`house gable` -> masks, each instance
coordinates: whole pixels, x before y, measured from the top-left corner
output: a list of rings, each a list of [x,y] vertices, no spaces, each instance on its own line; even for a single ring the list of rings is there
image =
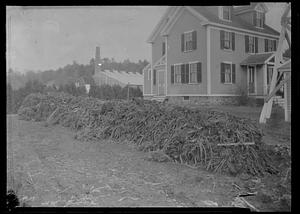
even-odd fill
[[[169,7],[164,14],[160,20],[151,33],[147,40],[148,43],[152,43],[159,34],[163,28],[164,28],[166,24],[171,21],[170,18],[179,8],[180,7]]]

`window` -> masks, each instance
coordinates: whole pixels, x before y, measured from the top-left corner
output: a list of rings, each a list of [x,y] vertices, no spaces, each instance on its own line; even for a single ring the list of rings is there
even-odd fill
[[[226,50],[234,50],[235,48],[235,33],[231,32],[227,32],[222,30],[220,32],[220,41],[221,49]]]
[[[222,7],[222,13],[223,11],[222,16],[223,14],[222,18],[226,20],[231,20],[231,12],[230,7]]]
[[[193,62],[195,63],[179,64],[175,65],[171,65],[171,84],[178,83],[186,84],[193,83],[201,83],[202,77],[201,66],[201,62]]]
[[[262,28],[263,28],[264,22],[264,13],[260,12],[256,12],[256,26]]]
[[[249,47],[249,53],[255,53],[255,48],[254,37],[249,36],[249,41],[248,45]]]
[[[166,45],[164,41],[162,44],[162,56],[164,56],[165,55]]]
[[[149,69],[148,72],[148,80],[152,79],[151,78],[151,69]]]
[[[245,35],[245,49],[246,53],[258,53],[258,39],[257,37],[253,37],[251,36]]]
[[[231,78],[232,80],[231,75],[232,75],[231,72],[231,65],[229,64],[225,64],[225,82],[223,83],[231,83]]]
[[[181,83],[181,65],[176,65],[174,66],[175,74],[175,81],[173,82],[177,83]]]
[[[276,51],[276,40],[273,40],[265,39],[265,52],[269,52]]]
[[[224,37],[224,48],[227,49],[231,49],[230,32],[229,34],[229,32],[225,32]]]
[[[186,32],[182,34],[181,39],[181,48],[182,52],[185,52],[195,50],[197,49],[197,32],[195,31],[189,31],[191,32]]]
[[[184,41],[185,47],[185,51],[189,51],[192,50],[193,41],[192,40],[192,32],[188,33],[185,33],[184,36],[185,40]]]
[[[156,70],[154,68],[153,73],[153,85],[156,85]]]
[[[190,68],[190,83],[197,83],[197,63],[193,63],[189,64]]]
[[[189,96],[183,96],[183,100],[189,100]]]
[[[231,83],[235,83],[235,64],[227,63],[221,63],[221,83],[229,84]]]

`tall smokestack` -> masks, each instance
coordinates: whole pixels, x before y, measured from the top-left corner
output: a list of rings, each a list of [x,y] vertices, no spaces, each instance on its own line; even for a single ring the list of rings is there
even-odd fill
[[[96,51],[95,58],[96,62],[100,63],[100,47],[98,46],[96,47]]]
[[[98,46],[96,46],[95,59],[95,73],[99,72],[100,70],[101,72],[101,64],[100,51],[100,47]]]

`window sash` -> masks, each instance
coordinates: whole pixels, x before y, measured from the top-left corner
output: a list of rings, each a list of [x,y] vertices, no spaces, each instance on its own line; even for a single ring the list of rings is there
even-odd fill
[[[223,7],[223,19],[228,20],[230,20],[230,9],[227,7]]]
[[[275,51],[275,49],[274,45],[273,40],[266,39],[268,40],[266,40],[267,42],[267,50],[268,52]]]
[[[174,79],[175,77],[174,82],[175,83],[181,83],[181,65],[174,65]]]
[[[257,12],[256,15],[256,19],[257,19],[256,23],[257,27],[263,27],[263,13],[259,12]]]
[[[224,48],[227,49],[231,49],[231,39],[230,34],[231,36],[230,32],[226,32],[225,30],[224,35]]]
[[[249,36],[249,45],[248,43],[249,49],[249,53],[254,53],[255,51],[255,41],[254,37]]]
[[[193,50],[193,43],[192,36],[192,32],[187,32],[189,33],[184,33],[184,51],[188,51]]]
[[[231,64],[225,64],[225,68],[224,66],[225,72],[224,71],[225,78],[225,82],[223,83],[232,83],[232,75]]]
[[[191,63],[189,66],[190,77],[189,79],[190,83],[197,83],[197,63]]]

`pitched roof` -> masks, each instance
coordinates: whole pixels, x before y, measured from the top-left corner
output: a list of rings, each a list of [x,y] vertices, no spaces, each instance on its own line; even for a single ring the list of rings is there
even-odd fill
[[[259,53],[248,56],[247,58],[240,63],[240,65],[249,65],[260,64],[264,64],[266,60],[270,58],[274,53],[275,52],[271,52],[269,53]]]
[[[265,25],[263,29],[255,27],[255,26],[242,20],[239,16],[234,15],[232,16],[232,20],[231,22],[222,20],[216,15],[212,13],[208,10],[205,8],[207,7],[211,7],[213,6],[209,6],[203,7],[205,6],[191,6],[192,8],[205,17],[211,22],[229,26],[229,27],[233,27],[243,29],[257,32],[262,33],[274,35],[279,37],[280,33],[269,26],[267,25]]]
[[[255,2],[251,2],[250,5],[249,5],[234,7],[234,12],[237,13],[242,13],[249,10],[254,10],[255,8],[258,4],[262,5],[265,10],[267,10],[267,9],[264,3]]]
[[[105,71],[100,71],[100,72],[95,74],[96,77],[97,75],[98,74],[102,74],[116,80],[125,85],[126,85],[129,83],[131,85],[143,85],[143,75],[137,72],[136,73],[130,72],[120,71],[112,70],[114,71],[107,70],[103,70]]]

